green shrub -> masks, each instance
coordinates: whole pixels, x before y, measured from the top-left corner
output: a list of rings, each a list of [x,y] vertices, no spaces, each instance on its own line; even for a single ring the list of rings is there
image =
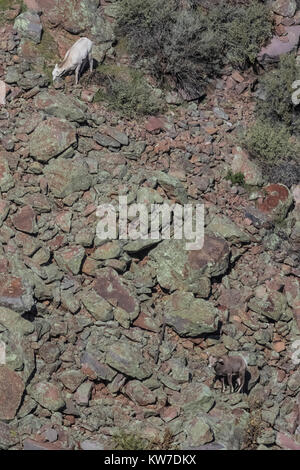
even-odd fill
[[[253,2],[250,6],[245,6],[237,8],[234,8],[235,12],[232,19],[227,26],[226,35],[225,39],[228,47],[227,57],[232,65],[239,67],[243,69],[255,62],[257,55],[261,47],[271,35],[272,29],[272,25],[270,19],[270,11],[266,6],[257,2]]]
[[[118,76],[104,76],[105,90],[99,90],[94,99],[95,102],[106,101],[111,109],[119,112],[124,116],[131,118],[141,115],[150,115],[157,114],[161,108],[161,104],[151,88],[141,74],[135,70],[128,73],[127,78]]]
[[[294,91],[291,86],[294,81],[299,78],[299,72],[296,65],[294,53],[282,56],[277,68],[264,74],[260,81],[260,85],[264,93],[265,100],[259,100],[257,104],[256,111],[257,115],[263,119],[267,118],[276,121],[281,121],[290,126],[297,127],[297,120],[299,122],[299,111],[295,110],[291,100],[291,96]]]
[[[243,186],[245,183],[245,179],[244,174],[240,172],[236,173],[234,173],[230,170],[229,170],[226,176],[226,179],[231,181],[233,185],[238,185]]]
[[[120,432],[120,433],[114,436],[113,437],[114,445],[116,450],[149,450],[150,446],[150,442],[134,434],[128,434],[124,432]]]
[[[265,120],[257,120],[252,127],[249,128],[243,140],[243,143],[251,155],[267,163],[271,163],[279,160],[283,160],[290,157],[294,157],[297,153],[297,146],[291,142],[291,135],[287,126],[283,124]]]
[[[249,6],[233,6],[223,2],[207,11],[200,8],[195,8],[197,2],[189,2],[193,8],[182,7],[181,0],[122,0],[119,2],[117,35],[119,38],[126,37],[130,53],[157,78],[181,89],[188,95],[192,97],[201,95],[209,77],[213,77],[218,74],[225,63],[231,61],[235,66],[244,67],[254,62],[256,55],[264,41],[271,35],[271,23],[269,17],[269,10],[263,4],[255,2]]]

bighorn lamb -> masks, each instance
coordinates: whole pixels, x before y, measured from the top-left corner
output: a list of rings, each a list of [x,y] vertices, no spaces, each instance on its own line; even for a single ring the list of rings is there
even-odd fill
[[[59,65],[57,63],[52,73],[53,81],[58,77],[62,76],[65,72],[71,71],[75,69],[75,82],[77,86],[79,79],[79,74],[82,66],[88,58],[89,62],[90,70],[92,73],[93,66],[92,49],[93,43],[87,38],[83,37],[76,41],[73,45],[67,52],[63,60]]]
[[[222,382],[222,392],[226,391],[225,390],[225,378],[227,378],[228,383],[230,387],[231,394],[234,391],[233,382],[232,383],[233,376],[237,376],[238,389],[237,392],[239,392],[243,389],[245,382],[245,376],[247,365],[246,361],[240,356],[222,356],[218,358],[211,356],[209,358],[209,367],[213,367],[215,371],[216,375],[214,379],[213,386],[218,378],[220,378]]]

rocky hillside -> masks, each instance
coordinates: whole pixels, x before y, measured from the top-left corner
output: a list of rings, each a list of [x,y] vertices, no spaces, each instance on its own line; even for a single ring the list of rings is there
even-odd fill
[[[287,186],[267,179],[262,169],[238,143],[238,133],[254,119],[256,73],[250,69],[242,71],[229,67],[209,85],[204,99],[185,102],[178,91],[161,91],[149,77],[149,85],[166,104],[163,114],[126,118],[96,98],[104,68],[99,68],[90,76],[87,70],[76,88],[73,74],[52,84],[50,71],[80,35],[94,39],[94,61],[107,67],[127,66],[131,59],[115,40],[114,23],[117,1],[29,0],[10,2],[0,0],[0,279],[0,348],[7,353],[0,368],[0,449],[149,449],[300,449],[300,372],[299,368],[300,322],[300,184]],[[129,203],[202,203],[205,207],[205,242],[202,250],[187,251],[182,240],[100,240],[96,235],[98,204],[118,202],[119,195],[127,195]],[[213,388],[214,373],[208,366],[208,355],[220,356],[241,354],[248,362],[246,393],[221,393],[218,381]],[[300,40],[286,34],[285,27],[299,30],[300,16],[294,0],[273,1],[277,29],[272,44],[262,51],[264,61],[288,51],[269,50],[278,40],[294,49]]]

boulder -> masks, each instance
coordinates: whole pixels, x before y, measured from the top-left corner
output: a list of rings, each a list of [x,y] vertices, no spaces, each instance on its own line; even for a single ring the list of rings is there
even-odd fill
[[[296,0],[275,0],[272,4],[271,8],[272,8],[273,12],[279,15],[286,17],[293,17],[295,13],[297,8],[297,4]]]
[[[70,195],[75,192],[88,190],[91,187],[92,179],[88,171],[88,167],[84,161],[80,159],[69,159],[59,158],[51,161],[44,169],[44,173],[47,179],[50,190],[56,198],[63,198]]]
[[[233,159],[231,165],[232,174],[241,173],[244,175],[245,183],[251,185],[262,185],[263,181],[262,172],[260,168],[255,164],[255,162],[250,159],[248,154],[243,150],[239,146],[233,152]]]
[[[121,278],[116,271],[110,268],[98,269],[96,279],[93,285],[93,287],[96,293],[108,302],[115,307],[119,307],[129,314],[130,320],[134,320],[138,317],[140,309],[139,303],[131,290],[123,282]]]
[[[288,188],[284,184],[270,184],[264,187],[261,193],[261,196],[257,199],[256,204],[256,208],[270,221],[274,223],[283,221],[285,218],[293,202],[293,198]]]
[[[227,270],[229,263],[230,250],[227,241],[222,237],[212,234],[205,234],[204,245],[201,250],[186,250],[186,241],[182,240],[163,240],[157,247],[150,251],[149,255],[151,260],[153,260],[157,275],[157,279],[160,285],[165,289],[172,291],[179,289],[192,292],[203,297],[208,297],[210,290],[210,278],[224,274]]]
[[[69,121],[74,121],[79,123],[83,123],[86,119],[86,114],[87,106],[77,99],[64,93],[58,92],[55,90],[47,91],[40,93],[35,97],[34,104],[38,110],[43,110],[47,114],[62,119]]]
[[[11,275],[12,274],[0,274],[0,306],[3,307],[10,308],[16,312],[23,313],[29,312],[35,303],[33,296],[33,292],[30,286],[23,278]]]
[[[145,360],[143,356],[141,347],[137,344],[132,343],[128,341],[119,341],[112,344],[108,349],[106,356],[106,361],[109,366],[127,376],[140,380],[142,380],[151,376],[153,368],[149,362]]]
[[[300,33],[300,25],[294,25],[285,27],[286,35],[283,39],[276,35],[274,35],[269,44],[263,47],[260,51],[258,55],[258,61],[263,64],[266,64],[279,61],[280,56],[288,53],[298,48]]]
[[[40,19],[40,17],[35,11],[29,10],[20,14],[16,19],[14,23],[14,27],[22,38],[30,39],[37,44],[40,43],[43,29]]]
[[[0,365],[0,420],[12,420],[15,416],[21,401],[23,394],[25,386],[23,381],[19,375],[4,365]]]
[[[6,152],[1,151],[3,152],[0,152],[0,191],[2,192],[6,192],[15,186],[14,179],[11,174],[8,163],[7,158]]]
[[[41,162],[47,162],[52,158],[57,156],[76,144],[77,140],[75,128],[70,124],[67,121],[54,117],[41,122],[32,134],[29,145],[30,156]],[[40,145],[42,141],[43,145]]]
[[[218,330],[218,322],[219,318],[218,311],[211,302],[201,299],[195,299],[192,293],[188,292],[176,292],[165,299],[163,303],[164,307],[164,316],[166,324],[170,326],[181,336],[187,336],[194,337],[202,334],[213,333]]]
[[[53,412],[61,410],[65,406],[65,402],[62,397],[62,394],[60,389],[56,384],[47,382],[38,382],[32,385],[28,390],[28,392],[33,399],[43,407]]]

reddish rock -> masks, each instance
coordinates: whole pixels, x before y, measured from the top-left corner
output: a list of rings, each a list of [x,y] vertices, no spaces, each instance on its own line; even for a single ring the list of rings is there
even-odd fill
[[[28,438],[23,441],[23,449],[26,450],[32,450],[30,451],[37,450],[39,451],[44,450],[48,451],[53,450],[70,450],[65,448],[64,448],[62,444],[59,442],[54,443],[40,442],[36,440],[30,439]]]
[[[38,12],[41,11],[38,0],[23,0],[28,9],[33,10]]]
[[[238,71],[234,71],[231,76],[236,82],[240,83],[244,81],[244,78]]]
[[[79,246],[69,246],[59,251],[54,253],[55,260],[60,268],[66,272],[70,272],[75,275],[79,274],[83,261],[85,257],[85,251],[83,247]]]
[[[275,35],[272,39],[270,43],[266,46],[262,48],[258,55],[259,62],[264,63],[273,62],[278,61],[281,55],[286,54],[297,48],[299,42],[300,30],[300,25],[295,25],[293,26],[288,26],[285,28],[287,35],[282,38]],[[281,39],[285,39],[284,41]]]
[[[98,275],[94,284],[94,288],[97,293],[106,300],[114,306],[121,308],[130,314],[131,319],[137,318],[139,311],[139,304],[138,302],[126,286],[124,285],[119,276],[113,269],[109,268],[105,268],[98,271]]]
[[[135,321],[134,320],[133,326],[150,331],[157,332],[159,331],[159,325],[155,323],[155,322],[152,316],[144,312],[141,312],[140,314]]]
[[[31,310],[32,306],[34,305],[34,301],[32,295],[31,289],[25,285],[22,278],[13,276],[8,274],[0,274],[0,306],[10,308],[15,311],[20,313],[24,313]]]
[[[55,219],[55,223],[65,232],[70,232],[71,227],[72,213],[68,211],[65,211],[58,214]]]
[[[0,365],[0,420],[12,420],[15,416],[21,401],[23,394],[25,386],[23,381],[18,374],[4,365]]]
[[[286,348],[285,343],[282,341],[278,341],[273,344],[273,347],[274,351],[278,352],[279,353],[285,350]]]
[[[260,199],[259,197],[256,204],[257,209],[263,214],[267,216],[270,221],[277,222],[282,221],[285,217],[292,203],[293,199],[288,188],[282,184],[270,184],[263,188]]]
[[[179,413],[179,409],[177,407],[173,406],[167,406],[169,407],[165,407],[160,411],[160,415],[161,419],[163,419],[164,422],[169,422],[176,418],[177,417]]]
[[[165,128],[166,124],[165,119],[152,116],[152,117],[149,118],[145,125],[145,127],[148,132],[152,132],[162,130],[166,129]]]
[[[300,450],[300,442],[297,442],[295,438],[291,435],[280,432],[277,435],[276,440],[276,444],[282,448],[288,450]]]
[[[37,230],[36,225],[36,216],[31,206],[24,206],[18,210],[16,214],[12,217],[12,221],[16,229],[23,232],[31,234],[36,233]]]
[[[141,406],[144,406],[155,403],[156,399],[156,397],[154,393],[147,388],[147,387],[137,380],[133,380],[133,381],[128,382],[124,389],[124,391],[129,398],[133,401]]]
[[[297,5],[297,4],[296,0],[275,0],[272,4],[272,10],[277,14],[286,17],[293,17],[296,11]]]
[[[259,167],[250,159],[248,154],[243,150],[239,147],[233,149],[233,160],[231,165],[231,169],[234,174],[239,173],[243,173],[246,183],[250,185],[261,185],[263,181],[262,173]]]

